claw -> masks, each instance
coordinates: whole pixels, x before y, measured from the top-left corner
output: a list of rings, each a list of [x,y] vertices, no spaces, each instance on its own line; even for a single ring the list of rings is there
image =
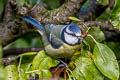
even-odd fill
[[[61,67],[65,66],[67,69],[68,67],[67,63],[66,63],[63,61],[59,59],[58,60],[63,64],[58,65]]]

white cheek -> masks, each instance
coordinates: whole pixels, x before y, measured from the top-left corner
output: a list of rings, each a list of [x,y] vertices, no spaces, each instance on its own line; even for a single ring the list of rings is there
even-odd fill
[[[68,29],[68,26],[66,29],[66,32],[70,33],[74,33]]]
[[[68,33],[64,33],[65,37],[65,41],[70,44],[74,44],[73,45],[77,43],[78,42],[78,38],[67,34]]]
[[[77,36],[81,36],[81,33],[76,33],[75,35]]]

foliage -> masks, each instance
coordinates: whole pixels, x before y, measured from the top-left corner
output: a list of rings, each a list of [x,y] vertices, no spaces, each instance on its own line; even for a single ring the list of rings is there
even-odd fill
[[[120,57],[120,43],[112,42],[105,41],[105,37],[103,31],[99,28],[94,26],[91,28],[87,28],[84,32],[84,33],[88,32],[88,36],[85,39],[81,44],[81,49],[79,53],[71,58],[72,59],[70,69],[66,70],[65,70],[67,74],[67,78],[70,80],[110,80],[108,79],[115,80],[119,80],[119,66],[116,57]],[[17,55],[17,60],[10,64],[11,65],[3,66],[4,65],[0,64],[0,80],[26,80],[32,77],[33,78],[37,79],[40,78],[45,78],[47,79],[53,77],[53,74],[51,69],[54,67],[56,67],[60,68],[59,65],[60,62],[57,60],[47,55],[45,51],[43,50],[39,52],[31,52],[23,53],[19,55]],[[39,47],[43,46],[43,44],[38,33],[34,32],[20,38],[11,44],[5,47],[5,49],[18,48],[22,48]],[[120,0],[116,0],[115,2],[115,6],[112,11],[110,16],[110,20],[112,23],[114,27],[119,28],[120,26]],[[43,3],[46,8],[51,10],[52,9],[58,8],[61,4],[61,1],[63,0],[51,0],[53,1],[46,0],[42,0]],[[20,7],[24,5],[30,8],[31,8],[42,1],[40,0],[18,0],[18,3],[19,7]],[[5,0],[1,0],[0,2],[0,18],[3,16],[1,16],[4,12],[4,10],[6,3],[6,1]],[[69,16],[69,19],[77,22],[80,21],[78,18]],[[106,15],[102,14],[104,15],[100,16],[97,20],[106,20]],[[105,5],[108,4],[108,0],[105,0],[105,2],[102,0],[96,0],[99,1],[101,3]],[[1,60],[2,52],[2,47],[0,42],[0,60]],[[84,7],[82,7],[83,11],[86,5],[88,5],[88,2],[84,4]],[[110,11],[107,11],[107,16]],[[58,76],[62,77],[64,76],[57,75],[58,78]]]
[[[113,10],[112,11],[110,18],[113,25],[114,26],[117,28],[120,28],[120,22],[119,24],[120,20],[120,7],[119,9],[120,5],[119,7],[120,3],[120,0],[116,0],[115,2],[115,6]]]
[[[5,80],[5,75],[4,71],[3,66],[4,65],[0,64],[0,80]],[[0,41],[0,63],[1,63],[2,51],[2,45]]]
[[[5,7],[6,3],[6,0],[0,0],[0,20],[1,22],[3,12],[4,12]]]

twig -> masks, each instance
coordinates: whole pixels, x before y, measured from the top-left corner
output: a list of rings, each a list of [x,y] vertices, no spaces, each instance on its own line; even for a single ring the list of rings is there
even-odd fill
[[[108,21],[104,22],[98,21],[87,21],[89,22],[84,22],[84,24],[83,26],[80,22],[78,23],[77,23],[82,30],[83,30],[87,27],[100,27],[103,31],[105,35],[106,40],[109,41],[118,41],[119,43],[120,39],[120,30],[119,29],[115,29],[112,24]]]
[[[85,27],[100,27],[101,29],[103,29],[103,30],[115,30],[113,26],[110,22],[107,21],[106,22],[101,22],[101,21],[88,21],[88,22],[84,22],[84,25],[81,24],[81,23],[77,23],[80,26],[85,28]],[[85,25],[85,26],[84,26]]]
[[[2,64],[7,65],[11,64],[11,63],[17,59],[17,56],[10,56],[12,57],[2,58]]]
[[[9,0],[7,2],[7,3],[4,16],[3,20],[4,22],[8,22],[8,21],[12,20],[12,9],[10,5]]]

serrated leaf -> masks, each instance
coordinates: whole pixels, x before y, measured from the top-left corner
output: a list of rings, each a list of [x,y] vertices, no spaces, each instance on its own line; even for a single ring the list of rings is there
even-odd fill
[[[94,55],[94,61],[97,67],[101,72],[103,74],[107,77],[113,80],[118,80],[119,76],[119,68],[118,63],[115,56],[113,52],[110,48],[103,44],[96,42],[96,44],[94,48],[94,53],[93,51]]]
[[[19,76],[18,78],[18,71],[16,65],[9,65],[5,67],[6,76],[6,80],[18,80]]]
[[[80,22],[79,21],[81,20],[75,17],[69,17],[69,20],[76,21]]]
[[[75,75],[74,78],[75,76],[76,80],[104,80],[103,76],[101,74],[96,67],[93,62],[90,58],[83,57],[79,57],[76,61],[75,63],[76,67],[74,71],[73,70],[73,75]]]
[[[120,28],[120,0],[115,0],[115,5],[112,11],[110,18],[111,23],[112,23],[115,28]]]

